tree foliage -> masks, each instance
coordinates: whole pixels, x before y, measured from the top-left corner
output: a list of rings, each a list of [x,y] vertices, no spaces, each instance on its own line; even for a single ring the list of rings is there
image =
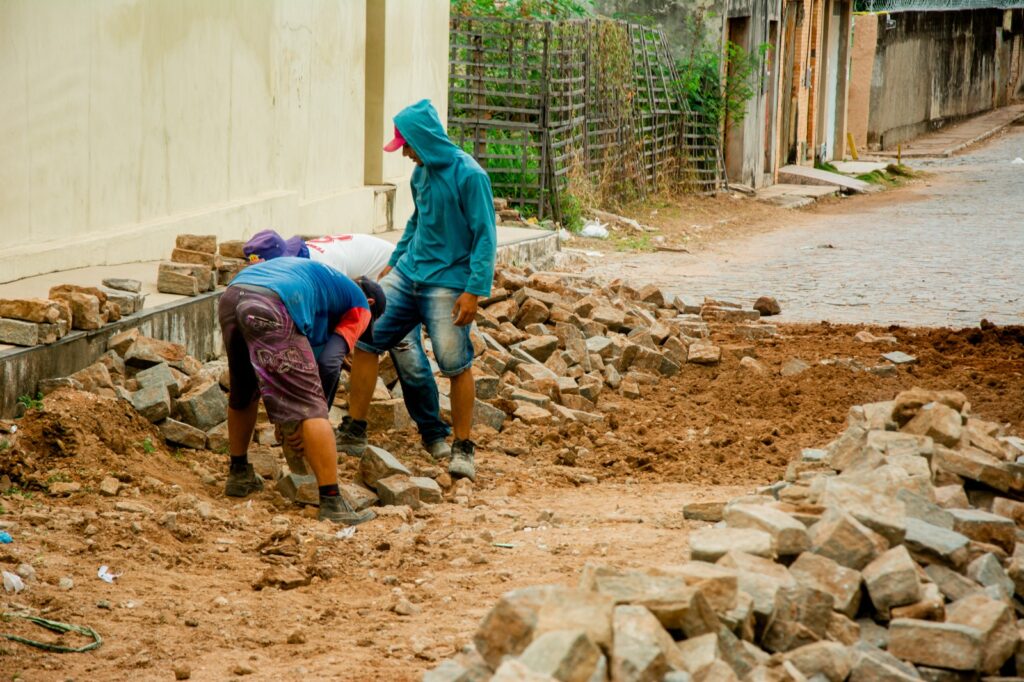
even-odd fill
[[[585,0],[451,0],[451,13],[466,16],[479,16],[515,19],[554,20],[590,16],[589,2]]]

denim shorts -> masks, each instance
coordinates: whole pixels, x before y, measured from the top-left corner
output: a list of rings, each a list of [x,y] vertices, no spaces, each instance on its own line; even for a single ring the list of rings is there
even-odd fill
[[[397,347],[418,323],[424,326],[431,342],[435,359],[443,375],[451,377],[461,374],[472,365],[474,353],[470,335],[471,324],[460,327],[453,324],[452,313],[456,300],[463,292],[455,289],[415,283],[397,270],[392,270],[380,283],[387,297],[386,312],[373,324],[372,341],[361,339],[356,347],[364,351],[381,354]]]

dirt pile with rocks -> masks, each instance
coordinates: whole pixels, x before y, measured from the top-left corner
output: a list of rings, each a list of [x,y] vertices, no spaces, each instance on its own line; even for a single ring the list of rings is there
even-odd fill
[[[1021,674],[1017,656],[1022,640],[1016,615],[1024,606],[1024,548],[1016,543],[1024,517],[1024,438],[1006,435],[1004,426],[975,417],[964,393],[914,388],[891,400],[852,407],[847,430],[822,449],[807,449],[789,465],[785,479],[758,492],[725,502],[684,506],[684,517],[714,523],[689,534],[690,561],[643,571],[598,564],[587,565],[576,587],[529,586],[506,594],[482,620],[469,651],[425,674],[424,680],[695,680],[880,680],[965,679],[963,675]]]

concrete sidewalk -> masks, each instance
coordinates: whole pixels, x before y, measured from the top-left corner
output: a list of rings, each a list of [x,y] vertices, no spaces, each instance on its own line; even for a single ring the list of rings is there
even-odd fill
[[[901,158],[947,158],[969,146],[989,137],[1024,117],[1024,103],[1000,108],[943,128],[915,139],[902,145]],[[896,149],[870,153],[871,156],[896,158],[898,153]]]

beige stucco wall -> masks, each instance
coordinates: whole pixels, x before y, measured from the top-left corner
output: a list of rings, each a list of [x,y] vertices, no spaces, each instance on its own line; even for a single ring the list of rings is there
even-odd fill
[[[242,238],[268,226],[287,232],[370,231],[376,220],[374,190],[365,183],[367,52],[367,1],[361,0],[149,0],[7,0],[0,4],[0,232],[0,282],[66,268],[158,258],[168,255],[178,232],[212,233],[224,238]],[[404,0],[405,17],[414,22],[417,35],[394,43],[385,64],[387,93],[414,92],[444,102],[446,80],[423,75],[447,59],[447,0]],[[412,169],[388,166],[388,171],[400,182]]]
[[[871,97],[871,82],[874,65],[878,28],[878,15],[859,15],[854,17],[852,60],[851,58],[848,115],[848,128],[859,151],[863,153],[867,148],[867,139]]]

